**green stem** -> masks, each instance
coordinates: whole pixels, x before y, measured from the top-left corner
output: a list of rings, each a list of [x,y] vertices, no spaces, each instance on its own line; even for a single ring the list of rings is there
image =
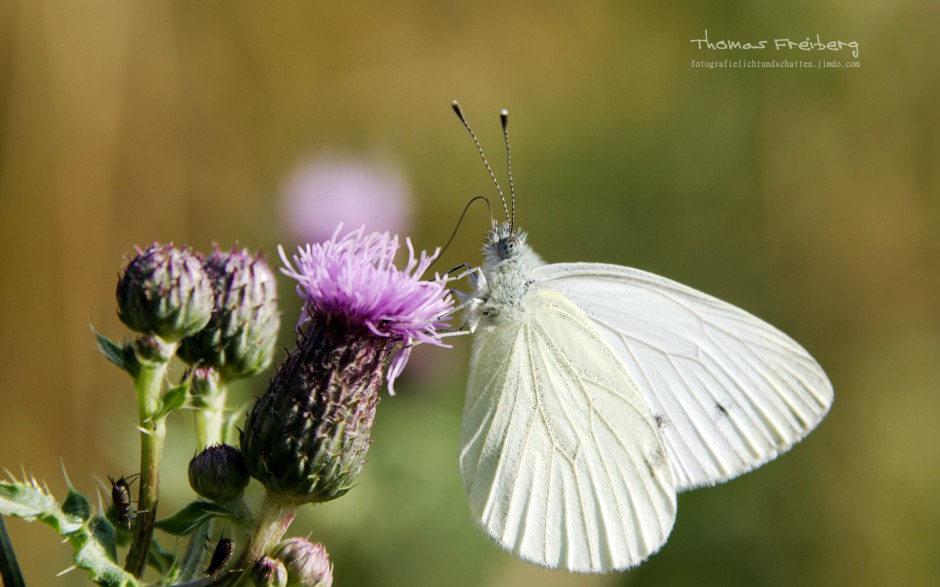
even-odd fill
[[[227,398],[227,386],[224,382],[218,385],[218,392],[212,397],[202,398],[206,406],[195,411],[197,452],[207,447],[224,442],[222,435],[225,418],[225,410]]]
[[[135,385],[138,397],[138,416],[141,435],[141,451],[140,480],[137,510],[131,546],[125,562],[125,570],[139,578],[143,575],[145,569],[156,518],[159,490],[159,466],[166,434],[165,415],[154,418],[159,409],[162,386],[168,362],[151,364],[142,364]]]
[[[227,385],[220,382],[214,394],[200,397],[200,407],[195,410],[196,440],[197,452],[201,451],[207,447],[218,444],[225,440],[222,436],[225,419],[225,411],[227,396]],[[196,578],[204,550],[204,536],[211,534],[214,525],[212,519],[200,524],[192,535],[181,562],[180,580],[187,581]]]
[[[248,536],[248,543],[235,562],[229,568],[248,571],[255,562],[270,551],[281,539],[293,520],[297,509],[297,504],[267,492],[255,519],[253,526]],[[248,576],[245,572],[242,577]]]

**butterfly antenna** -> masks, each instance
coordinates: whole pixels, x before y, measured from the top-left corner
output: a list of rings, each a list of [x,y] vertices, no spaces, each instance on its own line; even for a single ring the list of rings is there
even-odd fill
[[[473,198],[468,202],[460,216],[450,237],[437,256],[428,267],[429,269],[441,258],[452,242],[455,237],[464,218],[470,207],[475,201],[482,200],[486,203],[491,219],[492,217],[492,211],[489,199],[481,195]]]
[[[507,163],[507,171],[509,183],[510,195],[510,201],[511,211],[509,215],[510,223],[510,233],[512,233],[514,226],[514,216],[515,206],[514,187],[511,170],[511,155],[509,134],[508,127],[508,119],[509,113],[507,109],[502,109],[500,114],[501,123],[505,142]]]
[[[507,218],[511,217],[509,211],[504,195],[494,174],[486,158],[481,145],[469,124],[457,100],[452,101],[452,107],[460,120],[471,136],[487,170],[496,187],[503,205]]]

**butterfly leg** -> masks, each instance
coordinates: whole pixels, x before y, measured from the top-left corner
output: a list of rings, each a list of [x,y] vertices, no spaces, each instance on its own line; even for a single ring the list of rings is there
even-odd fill
[[[463,279],[467,279],[472,290],[477,290],[481,281],[485,284],[485,279],[481,270],[480,267],[473,267],[466,263],[457,266],[447,272],[447,281],[458,281]],[[457,275],[452,277],[450,275],[459,269],[463,269],[464,270]]]
[[[452,331],[445,331],[446,335],[453,336],[461,334],[473,333],[479,321],[479,314],[478,307],[482,304],[483,300],[459,290],[452,289],[448,291],[458,300],[458,305],[453,308],[453,313],[463,312],[465,319],[464,323],[459,327]]]
[[[463,327],[455,329],[439,331],[438,334],[440,339],[472,334],[471,331]]]
[[[449,289],[450,293],[457,299],[458,303],[453,312],[462,311],[466,317],[463,325],[453,332],[458,333],[471,333],[475,332],[481,316],[479,309],[484,300],[476,295],[469,294],[457,289]],[[448,281],[457,281],[463,279],[467,280],[472,291],[476,292],[485,291],[487,287],[487,281],[480,267],[473,267],[466,263],[464,263],[455,267],[448,272]],[[450,274],[462,269],[458,275],[450,277]]]

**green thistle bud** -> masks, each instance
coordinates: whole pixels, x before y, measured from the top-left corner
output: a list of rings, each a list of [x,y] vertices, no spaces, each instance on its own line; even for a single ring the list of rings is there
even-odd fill
[[[271,270],[262,258],[234,248],[229,252],[221,252],[217,247],[202,265],[212,281],[215,304],[211,319],[205,328],[182,341],[178,354],[183,360],[191,364],[199,362],[215,367],[225,382],[253,375],[271,364],[280,322],[276,294],[276,280]]]
[[[250,479],[244,456],[235,448],[224,444],[208,447],[192,459],[189,464],[188,473],[190,485],[199,495],[217,503],[224,504],[232,501],[241,496]]]
[[[264,556],[254,564],[249,572],[249,576],[252,582],[255,587],[286,587],[288,580],[288,575],[286,567],[281,561],[268,556]]]
[[[168,342],[175,342],[202,329],[208,323],[213,307],[212,289],[211,282],[203,269],[200,256],[187,247],[178,250],[172,244],[162,245],[156,243],[149,248],[139,252],[128,264],[120,276],[116,291],[119,318],[132,330],[147,335],[156,335]]]
[[[166,342],[158,336],[140,335],[134,342],[134,351],[135,357],[140,364],[154,365],[169,362],[173,355],[173,345]]]
[[[333,569],[326,551],[321,543],[311,543],[305,539],[297,537],[282,542],[275,551],[274,556],[282,562],[286,568],[288,579],[287,583],[288,587],[331,587],[333,579],[332,573]]]
[[[218,372],[214,368],[202,365],[193,368],[190,391],[191,403],[194,408],[208,408],[213,407],[222,390],[220,386],[220,380]]]
[[[370,435],[379,398],[378,391],[383,377],[384,365],[393,349],[388,339],[374,336],[367,329],[346,324],[338,320],[331,320],[324,323],[308,322],[295,348],[271,380],[267,391],[259,398],[247,417],[240,441],[251,474],[273,493],[300,503],[328,501],[344,495],[352,486],[364,465],[366,453],[371,443]]]

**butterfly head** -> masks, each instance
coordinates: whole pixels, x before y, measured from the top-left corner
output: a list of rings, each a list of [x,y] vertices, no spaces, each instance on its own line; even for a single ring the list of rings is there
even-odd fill
[[[528,245],[526,233],[515,228],[507,222],[496,225],[487,234],[483,247],[483,269],[486,274],[500,266],[518,265],[535,267],[543,263]]]
[[[518,237],[512,234],[506,237],[505,237],[498,241],[496,251],[498,256],[503,260],[507,260],[515,256],[520,251],[520,241]]]

